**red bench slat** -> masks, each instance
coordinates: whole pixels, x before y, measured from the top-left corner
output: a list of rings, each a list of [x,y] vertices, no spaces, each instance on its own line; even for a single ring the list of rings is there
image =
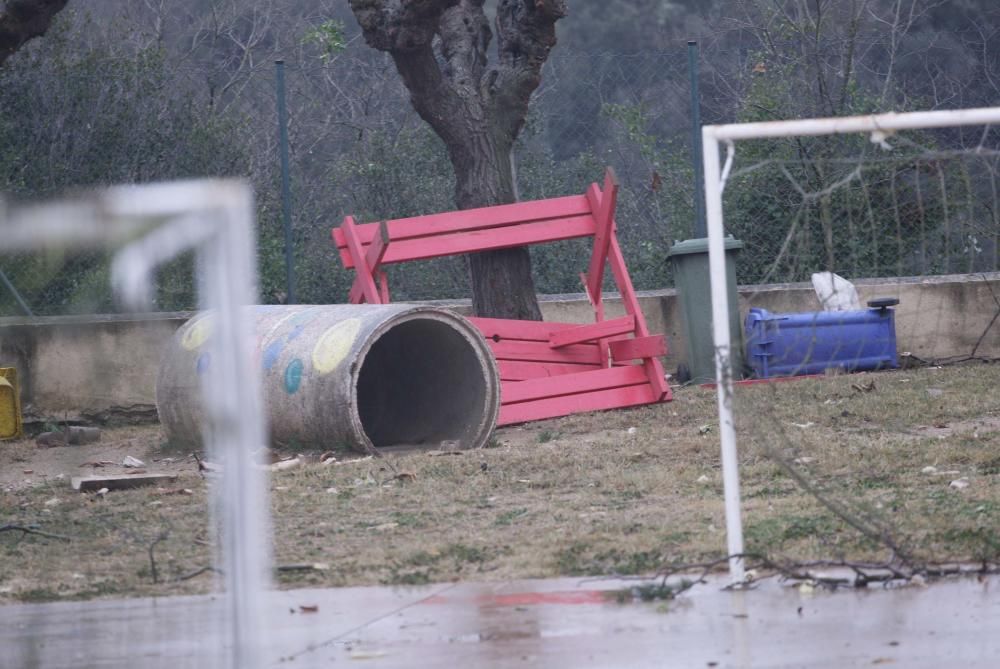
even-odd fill
[[[478,328],[487,339],[491,339],[495,336],[504,339],[535,341],[548,343],[551,335],[555,333],[579,327],[582,324],[539,321],[526,321],[478,317],[467,317],[468,321]]]
[[[643,405],[658,402],[662,398],[652,390],[648,382],[638,385],[590,392],[573,395],[568,395],[502,406],[497,424],[501,426],[567,415],[575,413]]]
[[[506,360],[601,365],[601,357],[597,345],[579,344],[573,345],[558,349],[552,349],[545,343],[504,340],[497,342],[486,340],[494,355],[497,360]]]
[[[667,352],[665,338],[661,335],[654,335],[646,337],[640,337],[609,342],[609,346],[612,358],[619,362],[645,358],[653,358],[665,356]]]
[[[594,234],[595,224],[592,216],[586,215],[513,225],[496,228],[405,239],[396,237],[390,228],[390,244],[381,264],[389,264],[483,251],[504,249],[589,236]],[[340,253],[346,268],[354,268],[353,254],[346,248]]]
[[[526,223],[581,216],[592,216],[590,204],[585,195],[572,195],[563,197],[441,213],[392,220],[388,221],[390,238],[394,240],[405,240],[458,232],[467,232]],[[376,235],[375,223],[358,224],[360,241],[367,246]],[[332,237],[338,249],[346,249],[346,241],[339,227],[332,230]]]
[[[541,362],[498,360],[497,364],[501,380],[516,382],[528,380],[603,369],[599,365]]]
[[[644,369],[639,366],[628,366],[595,370],[506,384],[501,389],[501,403],[505,405],[540,399],[634,385],[648,383]]]
[[[601,339],[634,332],[635,326],[635,316],[630,315],[620,318],[576,327],[571,329],[558,331],[550,336],[549,343],[552,348],[560,348],[571,344],[595,341]]]

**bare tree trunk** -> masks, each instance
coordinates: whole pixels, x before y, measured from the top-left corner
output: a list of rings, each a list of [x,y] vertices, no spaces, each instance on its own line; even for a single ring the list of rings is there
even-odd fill
[[[494,64],[488,64],[488,47],[493,35],[483,8],[484,0],[349,0],[368,45],[391,54],[417,112],[445,142],[456,176],[456,205],[461,209],[512,203],[515,198],[510,152],[525,120],[530,98],[540,81],[540,71],[555,40],[555,22],[566,13],[565,0],[499,0],[495,25],[498,46]],[[469,257],[474,311],[478,316],[541,320],[527,248],[478,253]]]
[[[68,0],[0,0],[0,65],[30,39],[43,35],[48,29],[55,15],[64,8]]]

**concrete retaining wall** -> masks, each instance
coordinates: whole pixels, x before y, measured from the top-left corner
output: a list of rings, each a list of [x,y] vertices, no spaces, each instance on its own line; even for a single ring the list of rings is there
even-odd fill
[[[0,319],[0,366],[17,366],[25,418],[28,422],[44,420],[125,421],[155,419],[155,378],[162,351],[174,333],[191,315],[186,313],[160,313],[155,314],[120,316],[114,315],[51,317],[35,318],[29,324],[20,319]]]
[[[190,314],[168,313],[147,315],[37,318],[27,325],[19,319],[0,319],[0,366],[17,366],[22,384],[22,397],[27,419],[94,420],[155,417],[155,376],[163,346]],[[926,360],[970,355],[978,342],[977,356],[1000,357],[1000,322],[991,322],[1000,307],[1000,273],[855,281],[863,302],[874,297],[896,297],[901,301],[897,311],[897,343],[900,352],[909,352]],[[670,354],[664,363],[672,371],[684,355],[679,309],[674,289],[640,292],[640,302],[651,331],[667,334]],[[741,314],[753,305],[776,311],[815,311],[820,307],[810,284],[806,283],[740,287]],[[592,311],[582,294],[542,296],[541,305],[545,320],[583,323],[592,322]],[[607,298],[607,317],[622,315],[621,301],[611,295]],[[438,302],[468,314],[468,302]]]

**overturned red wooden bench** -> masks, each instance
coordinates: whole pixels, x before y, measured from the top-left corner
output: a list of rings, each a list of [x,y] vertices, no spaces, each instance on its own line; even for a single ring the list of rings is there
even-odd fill
[[[355,269],[356,277],[349,294],[350,303],[388,304],[389,289],[384,267],[389,264],[586,237],[593,237],[591,260],[581,279],[596,316],[593,325],[484,318],[469,319],[482,333],[496,358],[501,378],[501,408],[498,425],[504,425],[589,411],[627,407],[671,400],[671,394],[659,357],[667,352],[664,335],[650,335],[617,239],[614,215],[618,186],[613,170],[608,168],[602,188],[592,183],[585,194],[363,224],[349,216],[331,233],[345,267]],[[605,319],[601,287],[606,265],[610,268],[624,305],[625,317]]]

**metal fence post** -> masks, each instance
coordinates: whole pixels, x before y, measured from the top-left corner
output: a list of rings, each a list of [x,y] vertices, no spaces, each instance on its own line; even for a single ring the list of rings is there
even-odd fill
[[[699,59],[699,50],[697,41],[689,41],[688,46],[690,87],[691,99],[691,121],[692,155],[695,183],[695,217],[694,238],[703,238],[707,236],[704,193],[704,177],[702,163],[702,149],[698,63]]]
[[[13,284],[9,279],[4,271],[0,269],[0,281],[3,285],[13,297],[24,314],[29,317],[33,317],[34,315],[32,311]]]
[[[293,247],[291,217],[291,202],[289,164],[288,133],[288,123],[285,94],[284,61],[279,59],[275,61],[276,69],[276,90],[279,131],[279,148],[281,169],[282,205],[282,213],[285,249],[286,279],[286,304],[296,304]]]

